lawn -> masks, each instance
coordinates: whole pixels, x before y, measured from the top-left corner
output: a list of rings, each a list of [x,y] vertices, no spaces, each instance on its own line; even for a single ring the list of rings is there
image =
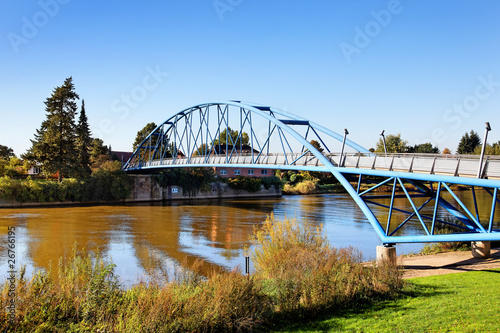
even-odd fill
[[[395,300],[381,302],[365,306],[356,310],[346,310],[306,324],[294,324],[278,332],[428,332],[500,332],[500,270],[487,270],[489,271],[470,272],[411,279],[402,296]]]

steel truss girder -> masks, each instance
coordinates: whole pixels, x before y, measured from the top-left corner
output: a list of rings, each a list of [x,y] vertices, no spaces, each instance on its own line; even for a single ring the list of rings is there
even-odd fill
[[[312,132],[330,154],[331,150],[326,144],[324,138],[332,138],[338,142],[342,142],[343,136],[306,119],[287,112],[269,107],[235,101],[200,104],[177,113],[168,119],[150,133],[139,146],[124,167],[126,171],[172,168],[206,167],[257,168],[331,172],[348,192],[367,218],[383,243],[466,241],[483,241],[500,240],[500,232],[494,228],[496,202],[500,202],[497,196],[500,180],[493,180],[378,170],[339,167],[332,159],[324,155],[311,145],[308,136]],[[483,226],[479,218],[474,187],[485,188],[492,197],[492,206],[488,224]],[[476,217],[459,199],[450,188],[449,184],[472,185]],[[273,140],[278,140],[284,160],[281,164],[266,163],[270,157],[270,147]],[[250,161],[242,164],[238,162],[242,154],[242,138],[244,130],[249,131]],[[402,234],[409,221],[416,216],[421,226],[421,234]],[[365,176],[382,177],[381,181],[369,189],[360,193],[360,186]],[[382,207],[388,209],[388,217],[383,226],[370,207]],[[437,218],[439,208],[446,210],[458,218],[459,222],[450,222]],[[450,234],[437,234],[437,228],[443,225],[456,226],[461,232]],[[392,183],[392,191],[390,195],[370,194],[375,188]],[[395,199],[406,198],[414,211],[407,211],[394,206]],[[371,154],[368,150],[347,139],[344,143],[361,154]],[[264,127],[255,128],[256,119],[267,121],[265,137],[258,138]],[[235,118],[240,122],[230,129],[239,131],[235,141],[229,134],[230,121]],[[433,214],[427,215],[420,212],[434,201]],[[394,221],[394,212],[403,213],[409,215],[402,221]],[[292,126],[307,126],[306,135],[300,135]],[[442,193],[450,193],[457,204],[453,204],[442,198]],[[317,160],[315,165],[298,165],[301,159]],[[413,200],[419,197],[427,197],[425,203],[417,207]],[[300,148],[295,153],[291,143],[291,138],[300,144]],[[224,163],[211,162],[212,157],[224,157]],[[408,183],[417,187],[417,193],[408,191]],[[390,198],[390,205],[382,204],[376,200]],[[439,184],[436,190],[431,186],[420,185],[427,182]],[[350,179],[355,175],[359,180],[354,188]],[[226,129],[225,145],[221,145],[221,135]],[[193,162],[195,157],[203,157],[203,163]],[[398,185],[403,193],[397,191]]]
[[[387,209],[388,213],[388,219],[382,239],[384,243],[426,242],[473,241],[491,241],[500,239],[500,230],[494,230],[494,219],[496,207],[498,188],[494,188],[493,194],[487,187],[487,192],[491,194],[492,200],[491,210],[489,214],[487,223],[480,220],[477,204],[474,185],[470,189],[473,194],[473,205],[476,216],[456,194],[445,181],[434,182],[431,178],[428,186],[424,184],[418,184],[412,194],[408,189],[408,185],[413,186],[414,181],[397,177],[382,178],[379,183],[359,194],[366,204]],[[424,233],[413,235],[396,235],[415,215],[418,219]],[[412,207],[413,211],[406,210],[394,207],[394,199],[405,197]],[[369,194],[378,187],[392,183],[392,190],[390,194]],[[437,213],[440,208],[449,212],[455,218],[450,221],[439,219]],[[395,227],[392,221],[394,211],[408,215],[407,217]],[[436,225],[454,227],[454,231],[448,230],[449,234],[439,234],[436,229]],[[421,210],[434,200],[434,206],[431,215],[421,214]],[[418,197],[425,197],[428,199],[417,208],[413,199]],[[377,199],[390,199],[389,205],[377,201]],[[448,199],[443,198],[443,193],[448,194],[455,203],[451,203]],[[398,195],[396,190],[399,185],[405,195]],[[383,225],[379,222],[380,228]]]

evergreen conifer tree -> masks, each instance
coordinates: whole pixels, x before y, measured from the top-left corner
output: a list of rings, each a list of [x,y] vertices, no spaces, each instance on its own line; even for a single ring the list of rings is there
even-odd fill
[[[45,174],[58,174],[58,180],[61,181],[63,176],[76,176],[78,168],[78,156],[76,146],[76,131],[75,118],[77,110],[76,100],[80,97],[75,93],[72,77],[70,77],[65,80],[63,85],[54,89],[51,96],[44,102],[46,106],[46,118],[42,123],[40,129],[37,129],[34,140],[31,140],[32,146],[28,151],[25,157],[31,161],[40,163]]]
[[[90,175],[91,171],[90,164],[91,164],[90,155],[90,151],[92,148],[92,141],[91,132],[88,123],[88,119],[86,115],[85,106],[84,100],[82,100],[82,105],[78,123],[76,127],[76,145],[78,161],[78,164],[80,168],[80,175],[85,176]]]
[[[481,140],[479,136],[475,131],[471,130],[470,133],[465,133],[462,137],[457,148],[457,153],[460,154],[473,154],[476,147],[480,146],[481,144]]]

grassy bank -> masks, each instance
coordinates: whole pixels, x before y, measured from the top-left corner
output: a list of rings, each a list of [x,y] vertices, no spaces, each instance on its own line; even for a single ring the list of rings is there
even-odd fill
[[[110,171],[101,170],[92,174],[92,175],[82,179],[67,178],[60,182],[44,179],[13,179],[6,177],[0,177],[0,199],[21,203],[30,202],[44,203],[47,202],[59,202],[70,201],[77,202],[100,201],[109,201],[120,200],[128,198],[132,190],[132,179],[124,172],[120,170]]]
[[[500,288],[500,270],[461,273],[410,279],[400,298],[344,310],[308,324],[293,324],[277,332],[424,332],[498,332],[500,328],[500,318],[497,313],[500,306],[500,297],[497,292]]]
[[[253,249],[251,256],[256,272],[250,277],[244,276],[237,271],[224,273],[202,272],[197,264],[189,272],[183,271],[174,276],[136,285],[126,290],[122,289],[114,272],[114,265],[98,255],[73,253],[72,259],[65,263],[59,261],[57,281],[49,274],[42,271],[29,279],[22,273],[15,278],[16,305],[12,321],[6,312],[0,314],[0,330],[12,332],[187,332],[216,332],[266,330],[281,327],[285,324],[319,316],[337,309],[356,308],[373,300],[380,300],[392,295],[402,287],[401,272],[394,266],[365,267],[361,263],[359,254],[351,249],[335,249],[330,247],[320,229],[293,219],[280,221],[271,216],[252,237]],[[10,302],[9,290],[11,283],[3,284],[0,306],[5,309]]]

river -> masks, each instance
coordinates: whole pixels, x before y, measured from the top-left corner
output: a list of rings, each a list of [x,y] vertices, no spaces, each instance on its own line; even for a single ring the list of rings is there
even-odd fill
[[[266,217],[273,212],[277,218],[294,217],[318,225],[322,224],[326,235],[333,246],[340,247],[352,246],[361,251],[364,260],[374,259],[376,248],[380,241],[369,223],[348,194],[328,194],[326,195],[286,196],[279,198],[265,199],[212,201],[189,203],[156,204],[76,207],[10,209],[0,209],[0,278],[4,279],[9,271],[7,252],[7,227],[15,227],[15,269],[19,270],[21,264],[26,265],[29,274],[38,269],[51,267],[55,271],[60,258],[68,258],[75,246],[79,250],[98,250],[104,257],[109,258],[116,264],[116,271],[125,287],[136,283],[161,268],[169,273],[180,267],[189,267],[196,259],[203,259],[205,267],[217,270],[227,270],[244,265],[245,247],[249,246],[249,238],[255,227],[259,227]],[[424,244],[397,244],[397,254],[419,251]],[[487,212],[487,194],[480,191],[478,198],[480,202],[486,200],[479,208]],[[396,206],[410,210],[409,203],[399,198]],[[467,192],[460,194],[467,199]],[[419,226],[415,223],[415,231]]]

